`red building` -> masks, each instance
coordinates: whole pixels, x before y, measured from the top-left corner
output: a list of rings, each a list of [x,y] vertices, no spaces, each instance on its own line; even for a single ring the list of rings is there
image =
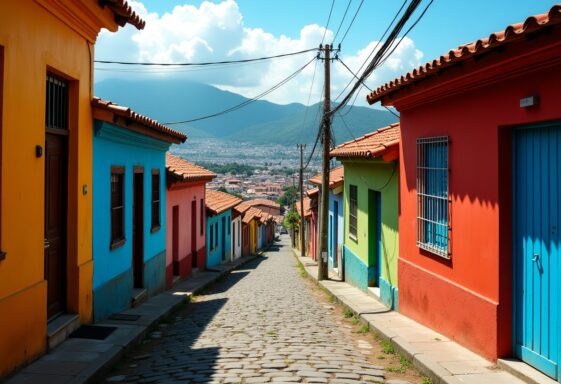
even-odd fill
[[[167,231],[166,238],[166,284],[169,288],[173,282],[174,278],[187,278],[191,273],[193,268],[205,269],[206,260],[205,184],[217,176],[204,168],[168,153],[166,157],[166,181],[167,185],[166,202]]]
[[[394,106],[401,114],[399,250],[399,306],[401,312],[433,328],[490,359],[513,354],[558,379],[559,349],[559,325],[558,302],[560,198],[561,98],[561,6],[554,6],[548,13],[531,17],[523,23],[513,25],[484,39],[457,48],[418,69],[375,90],[367,98],[370,104],[380,101],[386,106]]]

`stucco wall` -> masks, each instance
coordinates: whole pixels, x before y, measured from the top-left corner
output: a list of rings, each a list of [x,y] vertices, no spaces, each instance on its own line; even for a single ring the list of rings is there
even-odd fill
[[[207,215],[207,241],[206,239],[207,247],[207,267],[211,268],[212,267],[228,261],[231,259],[231,220],[232,214],[231,209],[229,209],[217,215]],[[215,246],[210,244],[210,226],[214,226],[218,222],[218,231],[214,230],[214,239],[218,234],[218,244]],[[224,218],[224,228],[222,225],[222,218]],[[224,259],[222,256],[224,251]],[[224,236],[221,235],[224,231]]]
[[[231,231],[232,235],[232,241],[231,243],[233,259],[241,258],[242,254],[242,223],[241,216],[237,216],[232,222],[232,227]]]
[[[344,215],[343,217],[344,204],[343,193],[336,194],[331,190],[329,194],[329,219],[333,226],[328,225],[328,251],[329,253],[328,266],[331,270],[336,263],[335,259],[338,251],[342,253],[342,248],[344,237]],[[337,244],[334,244],[333,238],[335,230],[337,234]],[[335,211],[335,201],[337,204],[337,211]],[[338,223],[335,229],[335,221]],[[342,265],[337,267],[342,268]]]
[[[95,181],[92,187],[94,209],[93,214],[93,245],[94,267],[93,279],[94,299],[94,310],[104,314],[118,311],[124,308],[105,308],[112,303],[104,301],[101,296],[96,297],[96,290],[100,290],[113,279],[125,273],[132,273],[132,250],[133,188],[134,166],[144,167],[144,260],[146,264],[154,257],[166,251],[166,211],[165,174],[165,153],[170,144],[134,133],[96,120],[93,144],[94,152],[94,161],[93,172]],[[124,223],[125,241],[124,245],[110,250],[111,236],[110,203],[111,193],[110,179],[112,166],[125,166],[124,193],[125,216]],[[151,233],[151,206],[152,172],[156,168],[160,173],[160,229]],[[145,274],[145,285],[160,286],[165,279],[165,268],[157,273]]]

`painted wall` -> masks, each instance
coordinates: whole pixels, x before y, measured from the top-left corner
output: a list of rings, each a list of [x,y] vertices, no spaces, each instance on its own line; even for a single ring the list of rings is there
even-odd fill
[[[345,279],[365,291],[368,286],[379,286],[381,298],[387,305],[393,308],[397,307],[397,294],[396,290],[398,285],[397,262],[399,253],[398,234],[398,193],[399,177],[398,164],[394,162],[388,163],[379,159],[361,160],[344,161],[344,210],[345,214],[344,225],[344,237]],[[369,190],[381,192],[381,237],[382,241],[381,264],[377,267],[376,250],[369,252],[369,236],[376,236],[375,224],[369,227]],[[349,238],[349,190],[351,184],[357,186],[358,210],[357,215],[357,239]],[[377,274],[378,270],[382,278],[378,281]]]
[[[397,103],[401,113],[401,138],[400,157],[401,165],[400,190],[401,198],[399,278],[401,282],[399,293],[400,311],[416,320],[433,328],[490,359],[510,355],[512,351],[512,245],[511,141],[513,126],[561,118],[561,99],[558,94],[561,87],[560,64],[542,68],[531,62],[560,52],[559,35],[554,34],[527,42],[537,49],[546,44],[555,44],[556,48],[547,48],[534,55],[528,45],[513,46],[503,54],[490,56],[476,64],[463,65],[457,86],[460,90],[447,97],[434,97],[416,104],[420,107],[403,108]],[[451,257],[449,261],[420,250],[416,245],[416,138],[436,135],[449,135]],[[519,100],[529,95],[539,95],[539,106],[532,108],[520,108]],[[469,68],[479,69],[487,64],[493,67],[487,71],[479,71],[478,77],[464,76]],[[510,54],[517,58],[499,66],[496,61]],[[461,69],[457,68],[440,79],[444,82],[451,79]],[[477,87],[468,87],[463,83],[471,79],[478,79]],[[512,70],[513,66],[522,66],[524,72]],[[515,77],[504,79],[504,73]]]
[[[233,255],[232,259],[234,260],[240,258],[242,255],[242,220],[241,216],[238,216],[230,222],[232,222],[231,234],[232,232],[231,250],[231,254]]]
[[[94,207],[93,216],[93,246],[94,268],[93,278],[94,302],[94,319],[99,320],[130,306],[132,285],[132,255],[133,183],[133,167],[138,166],[144,167],[144,259],[145,263],[144,278],[144,286],[150,294],[161,291],[165,286],[166,217],[165,168],[165,153],[169,147],[168,143],[146,137],[120,128],[104,122],[95,121],[93,146],[94,150],[94,162],[93,166],[94,182],[92,190]],[[125,244],[112,250],[110,248],[111,225],[110,214],[110,178],[112,166],[125,166]],[[154,169],[160,170],[160,229],[151,233],[151,195],[152,181],[151,174]]]
[[[90,83],[93,54],[92,46],[103,23],[113,31],[117,28],[110,10],[102,11],[96,2],[78,2],[78,7],[90,8],[81,15],[92,14],[92,19],[66,20],[62,14],[55,16],[57,7],[72,9],[76,2],[62,1],[55,5],[48,1],[19,0],[2,2],[0,17],[0,45],[3,49],[3,81],[0,129],[1,134],[0,249],[8,254],[0,263],[0,314],[11,314],[0,318],[0,378],[22,364],[34,359],[46,350],[47,314],[47,285],[44,274],[44,189],[45,157],[35,157],[35,145],[45,146],[45,120],[46,76],[49,69],[70,79],[70,97],[68,182],[67,311],[79,314],[82,324],[92,320],[92,193],[92,133]],[[82,185],[87,186],[90,192],[82,195]]]
[[[229,209],[217,215],[207,215],[207,241],[206,239],[207,247],[207,267],[209,268],[231,260],[231,224],[232,210]],[[210,227],[214,225],[214,241],[218,240],[217,244],[210,244]],[[222,225],[222,218],[224,218],[224,228]]]
[[[250,228],[249,224],[246,224],[242,222],[242,256],[249,256],[250,254]]]
[[[252,254],[256,254],[257,252],[257,239],[258,225],[257,221],[254,219],[250,221],[250,253]]]
[[[205,182],[195,182],[193,183],[177,183],[166,189],[166,215],[167,219],[166,226],[167,230],[166,239],[166,285],[170,287],[174,276],[173,257],[173,210],[174,206],[178,206],[179,221],[178,244],[178,259],[175,261],[181,278],[185,278],[191,275],[193,262],[193,257],[197,258],[197,267],[202,267],[203,269],[206,264],[205,239],[206,224],[205,203]],[[195,230],[195,254],[192,254],[192,217],[195,216],[196,227]],[[196,200],[196,209],[192,213],[192,202]],[[203,223],[201,228],[201,204],[203,213],[202,218]]]
[[[344,217],[343,213],[344,205],[344,194],[341,192],[337,194],[332,190],[330,190],[329,197],[329,212],[328,235],[329,242],[328,247],[328,268],[332,271],[336,262],[337,251],[342,252],[342,248],[344,237]],[[337,242],[335,245],[335,233]],[[337,266],[341,269],[343,266]],[[336,204],[338,208],[334,208]]]

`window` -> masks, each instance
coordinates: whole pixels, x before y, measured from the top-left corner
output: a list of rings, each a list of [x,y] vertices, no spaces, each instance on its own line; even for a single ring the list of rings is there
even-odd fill
[[[2,120],[3,98],[3,74],[4,50],[3,46],[0,46],[0,198],[1,196],[2,186],[1,182],[2,158]],[[2,243],[1,240],[1,234],[0,236],[0,260],[2,260],[6,257],[6,253],[2,251],[1,247]],[[0,235],[1,233],[1,221],[0,223]],[[0,219],[1,217],[1,206],[0,208]]]
[[[68,131],[68,108],[69,98],[68,94],[69,90],[69,85],[67,81],[48,72],[47,76],[46,91],[46,102],[45,125],[47,129]]]
[[[417,246],[437,255],[449,258],[449,213],[448,146],[449,141],[448,137],[432,137],[428,138],[418,138],[417,144]]]
[[[349,196],[350,200],[349,209],[349,237],[356,241],[358,240],[357,229],[357,210],[358,206],[357,201],[357,186],[353,185],[349,185]]]
[[[212,251],[214,248],[214,227],[212,224],[210,227],[210,250]]]
[[[124,185],[125,167],[112,167],[111,170],[111,238],[110,249],[114,249],[124,244],[125,240],[124,229]]]
[[[204,233],[204,200],[202,199],[200,199],[200,235],[202,236]]]
[[[160,169],[152,169],[152,194],[151,203],[152,207],[151,232],[155,232],[159,230],[161,225],[160,216]]]

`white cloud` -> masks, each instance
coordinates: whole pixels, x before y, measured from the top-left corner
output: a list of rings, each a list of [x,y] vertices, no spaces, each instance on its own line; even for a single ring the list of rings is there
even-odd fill
[[[303,26],[297,39],[282,35],[276,36],[260,28],[249,28],[244,25],[243,17],[235,0],[225,0],[220,3],[203,2],[199,8],[191,5],[176,6],[171,13],[160,14],[148,12],[141,2],[129,2],[146,22],[145,30],[139,31],[128,25],[117,33],[101,32],[96,45],[96,59],[153,62],[197,62],[233,60],[275,55],[317,47],[321,41],[325,31],[324,27],[315,24]],[[301,55],[251,64],[196,68],[152,69],[160,76],[184,76],[190,79],[211,84],[250,97],[257,95],[284,79],[314,57],[315,53]],[[422,54],[411,39],[405,38],[401,44],[383,66],[374,72],[367,83],[371,88],[384,83],[421,64]],[[313,63],[289,83],[267,96],[267,100],[283,104],[294,102],[307,103],[314,72]],[[332,98],[336,97],[352,79],[352,75],[339,62],[332,65]],[[356,74],[378,42],[373,41],[364,48],[354,53],[342,53],[341,58]],[[317,63],[314,86],[310,100],[313,104],[320,100],[323,86],[323,63]],[[142,76],[138,73],[101,71],[96,72],[97,81],[109,77]],[[356,104],[365,104],[364,95],[368,92],[363,89]],[[331,41],[334,32],[327,30],[326,41]],[[98,66],[98,68],[107,67],[115,68],[115,65]]]

